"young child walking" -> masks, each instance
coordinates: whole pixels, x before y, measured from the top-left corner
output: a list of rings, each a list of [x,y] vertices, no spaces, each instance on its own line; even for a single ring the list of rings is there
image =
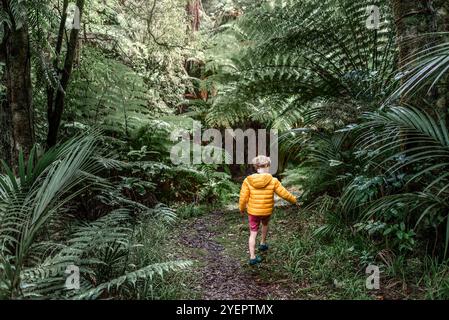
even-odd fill
[[[260,223],[262,223],[262,232],[259,250],[264,251],[268,250],[268,246],[266,240],[268,229],[268,225],[274,206],[274,193],[293,204],[297,203],[296,197],[286,190],[281,184],[278,179],[274,178],[269,172],[271,161],[269,157],[261,155],[253,159],[253,164],[258,173],[247,177],[243,182],[240,193],[239,207],[242,217],[247,209],[250,230],[249,243],[249,247],[250,257],[249,264],[254,265],[261,262],[262,258],[256,254],[256,239]]]

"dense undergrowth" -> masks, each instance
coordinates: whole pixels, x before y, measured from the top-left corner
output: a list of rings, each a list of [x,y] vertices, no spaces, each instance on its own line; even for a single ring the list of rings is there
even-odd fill
[[[301,211],[277,211],[273,223],[273,251],[262,268],[244,271],[291,281],[296,298],[337,298],[411,298],[443,299],[449,297],[448,251],[449,245],[448,100],[448,30],[417,35],[413,54],[403,59],[404,47],[395,23],[400,20],[390,2],[382,0],[264,1],[257,5],[252,1],[188,0],[143,1],[86,1],[80,34],[74,47],[68,45],[73,33],[66,31],[57,44],[65,1],[11,1],[0,9],[2,43],[19,24],[26,30],[30,48],[30,89],[32,100],[33,149],[17,151],[8,138],[0,140],[0,152],[16,154],[0,168],[0,298],[137,299],[168,299],[193,297],[188,284],[196,275],[196,265],[179,257],[179,248],[172,248],[178,225],[236,203],[241,175],[250,172],[246,165],[172,164],[169,150],[179,139],[170,136],[182,128],[192,134],[195,122],[222,130],[232,127],[278,129],[280,134],[280,176],[284,183],[303,191]],[[11,79],[13,68],[3,57],[4,44],[1,57],[1,128],[5,135],[17,132],[7,127],[17,119],[7,113],[12,89],[6,79]],[[46,135],[55,124],[49,108],[55,102],[51,92],[63,92],[64,105],[56,147],[48,144]],[[382,290],[374,292],[365,290],[366,267],[372,263],[382,268]],[[227,248],[245,264],[245,234],[240,232],[238,239],[221,238]],[[367,27],[367,8],[375,4],[383,14],[376,28]],[[79,273],[80,289],[68,290],[66,279]],[[238,215],[230,215],[222,230],[237,228]],[[64,89],[60,81],[70,63],[70,80]],[[432,18],[438,20],[448,9],[444,2]]]
[[[241,220],[236,212],[226,213],[226,224],[217,226],[218,233],[217,241],[223,244],[227,253],[240,260],[246,272],[260,281],[271,283],[279,283],[290,291],[292,299],[448,299],[448,277],[449,267],[430,257],[423,258],[420,254],[409,256],[398,255],[379,246],[375,246],[370,240],[343,230],[331,237],[317,237],[315,232],[321,228],[325,219],[320,213],[305,209],[276,209],[273,216],[268,241],[270,248],[268,254],[262,254],[264,261],[259,267],[254,268],[246,266],[246,233],[241,231]],[[380,290],[370,290],[366,288],[366,267],[370,263],[380,267]]]

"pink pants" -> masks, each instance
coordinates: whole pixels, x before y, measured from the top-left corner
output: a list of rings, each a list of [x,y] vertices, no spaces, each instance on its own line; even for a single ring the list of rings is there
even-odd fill
[[[259,225],[261,222],[264,226],[268,225],[271,215],[265,216],[256,216],[248,214],[248,218],[249,222],[250,230],[253,231],[257,232],[259,228]]]

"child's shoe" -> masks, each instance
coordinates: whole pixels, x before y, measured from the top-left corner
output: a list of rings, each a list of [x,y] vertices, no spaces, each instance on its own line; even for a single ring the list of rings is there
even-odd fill
[[[267,244],[260,244],[259,246],[259,250],[263,252],[267,251],[268,249],[269,248]]]
[[[261,262],[262,260],[263,259],[259,256],[256,256],[256,258],[252,259],[249,260],[249,265],[255,265]]]

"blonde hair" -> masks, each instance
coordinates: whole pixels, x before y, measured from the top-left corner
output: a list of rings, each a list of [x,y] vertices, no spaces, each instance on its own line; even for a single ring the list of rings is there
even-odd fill
[[[259,155],[252,160],[252,163],[256,169],[267,167],[269,167],[271,164],[271,159],[268,157],[263,155]]]

